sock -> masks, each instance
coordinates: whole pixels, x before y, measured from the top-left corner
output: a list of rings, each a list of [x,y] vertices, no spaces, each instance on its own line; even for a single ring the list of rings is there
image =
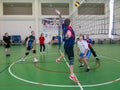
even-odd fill
[[[60,58],[56,59],[59,60],[60,60]]]
[[[71,74],[71,76],[76,76],[73,74]]]
[[[88,69],[90,69],[89,65],[87,68]]]
[[[83,66],[84,66],[84,63],[80,64]]]

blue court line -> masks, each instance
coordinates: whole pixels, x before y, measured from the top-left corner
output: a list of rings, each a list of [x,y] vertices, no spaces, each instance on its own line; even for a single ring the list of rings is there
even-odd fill
[[[1,69],[0,74],[7,70],[9,66],[10,65],[6,66],[2,71]]]

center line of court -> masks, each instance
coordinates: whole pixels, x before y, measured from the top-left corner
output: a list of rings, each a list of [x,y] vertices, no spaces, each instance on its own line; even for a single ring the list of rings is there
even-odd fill
[[[0,74],[7,70],[9,67],[9,65],[7,66],[3,69],[0,71]]]
[[[76,75],[75,75],[77,79],[78,82],[77,83],[80,89],[81,90],[83,90],[83,88],[78,79]],[[65,62],[69,69],[69,65],[65,57],[63,58]],[[60,49],[60,54],[62,54],[62,51]]]

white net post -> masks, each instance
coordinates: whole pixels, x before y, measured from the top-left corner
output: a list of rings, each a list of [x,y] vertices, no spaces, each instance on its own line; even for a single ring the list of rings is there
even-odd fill
[[[114,0],[110,0],[109,6],[110,10],[110,15],[109,28],[109,38],[113,39],[114,38],[113,33],[114,35]]]

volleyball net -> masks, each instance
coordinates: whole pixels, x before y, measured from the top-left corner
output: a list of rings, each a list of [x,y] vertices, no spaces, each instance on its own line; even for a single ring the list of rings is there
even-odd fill
[[[119,39],[120,37],[120,14],[119,9],[120,11],[120,4],[119,6],[120,0],[84,0],[83,4],[82,2],[81,5],[77,8],[76,6],[77,10],[73,11],[73,13],[68,17],[71,19],[73,28],[75,31],[77,37],[80,34],[89,34],[94,38],[99,39],[103,38],[102,39],[106,38],[105,39],[109,38],[112,39]]]

